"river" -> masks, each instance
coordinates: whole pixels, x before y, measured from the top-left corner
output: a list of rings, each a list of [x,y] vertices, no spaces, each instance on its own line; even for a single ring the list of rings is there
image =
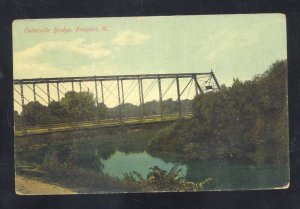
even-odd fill
[[[74,141],[69,142],[65,139],[63,144],[53,143],[41,146],[32,150],[24,149],[25,150],[18,149],[16,156],[18,162],[26,161],[31,163],[40,164],[44,163],[48,153],[55,152],[59,161],[64,162],[70,155],[75,156],[77,165],[104,174],[122,179],[124,173],[135,171],[139,173],[146,179],[151,167],[157,166],[162,169],[168,171],[174,166],[179,164],[180,176],[185,177],[188,181],[199,182],[211,177],[212,179],[205,188],[208,190],[229,190],[252,189],[268,189],[286,186],[289,180],[289,170],[287,165],[274,165],[263,164],[257,165],[242,163],[222,161],[181,161],[179,157],[154,156],[148,153],[146,149],[149,139],[153,135],[153,131],[144,131],[142,132],[138,131],[127,133],[115,133],[112,135],[101,135],[94,137],[89,137],[76,142]]]
[[[265,165],[253,166],[255,165],[234,163],[223,161],[204,162],[202,161],[195,161],[191,162],[187,162],[178,166],[181,170],[180,175],[190,181],[198,182],[210,177],[214,180],[209,184],[207,189],[212,190],[219,190],[223,189],[227,190],[250,189],[257,189],[259,188],[264,189],[282,187],[287,183],[289,177],[286,166]],[[176,164],[172,162],[167,162],[160,158],[152,156],[145,151],[137,153],[127,153],[116,151],[112,156],[105,160],[103,160],[103,166],[102,171],[112,176],[122,178],[124,172],[137,171],[145,178],[150,171],[149,167],[158,166],[162,169],[168,171]]]

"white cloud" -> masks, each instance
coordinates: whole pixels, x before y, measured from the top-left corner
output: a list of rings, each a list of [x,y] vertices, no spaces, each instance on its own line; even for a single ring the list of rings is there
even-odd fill
[[[79,38],[71,41],[49,41],[40,43],[33,46],[15,54],[15,58],[17,59],[21,57],[26,58],[34,58],[45,50],[52,49],[61,50],[65,50],[77,53],[88,56],[89,57],[95,59],[110,55],[111,51],[103,47],[103,43],[99,42],[89,44],[85,43],[85,39]]]
[[[124,30],[126,31],[121,31],[112,41],[112,43],[119,46],[130,45],[139,45],[144,43],[150,39],[150,37],[149,36],[138,32],[134,32],[130,30]]]
[[[98,61],[100,62],[93,62],[89,64],[85,65],[76,66],[70,71],[61,67],[57,67],[52,65],[46,64],[42,64],[38,62],[24,63],[14,63],[14,79],[38,78],[56,77],[83,76],[91,75],[89,76],[98,75],[110,75],[112,71],[116,70],[116,66],[112,65],[109,64],[102,61]]]
[[[14,78],[37,77],[42,77],[65,76],[69,76],[70,72],[63,63],[55,62],[56,63],[50,62],[41,61],[40,58],[45,58],[45,56],[50,56],[46,53],[55,53],[55,51],[60,51],[63,55],[73,55],[77,57],[79,56],[83,61],[88,58],[93,60],[93,65],[89,66],[83,63],[76,66],[72,66],[72,74],[79,74],[84,73],[83,69],[89,69],[89,67],[95,68],[95,63],[99,63],[97,59],[109,56],[111,55],[111,51],[103,47],[103,43],[99,42],[92,43],[88,43],[83,39],[79,38],[71,41],[50,41],[39,43],[31,47],[18,52],[15,52],[13,58]],[[72,64],[72,61],[68,60],[67,56],[66,57],[66,62]],[[72,59],[76,59],[73,56]]]

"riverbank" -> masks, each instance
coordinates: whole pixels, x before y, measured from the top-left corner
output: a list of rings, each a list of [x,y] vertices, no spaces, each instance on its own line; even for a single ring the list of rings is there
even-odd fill
[[[15,188],[16,194],[21,195],[43,195],[62,194],[77,194],[76,192],[70,189],[59,186],[52,184],[41,182],[42,181],[33,180],[23,176],[17,175],[15,179]]]

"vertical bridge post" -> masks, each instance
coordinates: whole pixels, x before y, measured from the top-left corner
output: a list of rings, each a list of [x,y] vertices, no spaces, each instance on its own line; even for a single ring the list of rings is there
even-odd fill
[[[80,117],[82,117],[82,88],[81,81],[79,81],[80,93],[79,98],[80,102],[79,100],[80,104],[79,103],[80,106]]]
[[[23,113],[25,104],[24,97],[24,93],[23,84],[21,80],[20,85],[21,97],[22,111]],[[26,121],[24,124],[24,130],[23,130],[25,134],[26,130]]]
[[[81,82],[83,81],[79,81],[80,93],[82,93],[82,83]]]
[[[102,80],[100,81],[101,89],[102,103],[104,104],[105,103],[104,98],[103,84],[103,81]]]
[[[125,102],[124,95],[123,80],[122,79],[121,82],[121,86],[122,100],[122,104],[126,103]]]
[[[48,105],[49,105],[51,101],[50,94],[49,82],[47,82],[47,93],[48,101]]]
[[[71,82],[72,86],[72,91],[74,91],[74,82],[73,81]]]
[[[198,82],[196,75],[194,74],[193,76],[195,84],[196,92],[197,96],[198,94],[198,89],[200,93],[203,94],[203,91]]]
[[[99,123],[99,116],[98,101],[98,92],[97,83],[97,79],[95,76],[95,86],[96,100],[96,114],[97,120]]]
[[[144,100],[143,89],[143,85],[142,80],[139,76],[138,78],[139,94],[140,103],[141,113],[140,111],[141,117],[141,119],[143,119],[144,113]]]
[[[218,88],[219,91],[221,89],[217,79],[213,71],[212,72],[212,69],[210,73],[214,80]]]
[[[23,113],[25,103],[24,98],[24,92],[23,88],[23,84],[21,81],[20,85],[21,97],[22,111]]]
[[[178,75],[176,77],[177,91],[178,109],[179,115],[181,118],[182,115],[181,110],[181,106],[180,91],[180,87]]]
[[[57,92],[58,100],[60,103],[60,93],[59,86],[59,82],[57,82]]]
[[[33,83],[33,94],[34,102],[36,102],[36,94],[35,83]]]
[[[121,103],[120,90],[119,77],[117,77],[117,84],[118,96],[118,100],[119,108],[118,106],[119,114],[119,119],[122,120],[122,116]]]
[[[160,108],[160,112],[161,116],[163,116],[163,112],[162,101],[162,92],[161,83],[161,79],[158,75],[158,82],[159,94]]]

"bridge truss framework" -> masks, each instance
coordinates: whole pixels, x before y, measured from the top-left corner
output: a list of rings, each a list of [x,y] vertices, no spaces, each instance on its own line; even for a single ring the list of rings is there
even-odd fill
[[[14,101],[24,109],[25,101],[29,102],[29,99],[25,97],[24,92],[25,85],[32,93],[33,97],[33,101],[37,101],[38,98],[48,104],[53,100],[53,95],[50,94],[50,84],[56,88],[56,96],[58,102],[64,93],[61,88],[65,89],[63,85],[67,83],[71,83],[72,91],[75,91],[74,84],[79,84],[79,92],[82,92],[82,85],[86,82],[94,82],[94,87],[96,108],[98,109],[99,97],[100,93],[102,102],[105,105],[104,87],[104,83],[110,81],[116,81],[117,85],[117,98],[119,107],[119,117],[122,121],[122,104],[124,104],[126,100],[126,96],[124,93],[124,87],[123,82],[129,80],[136,81],[139,94],[139,104],[141,108],[143,108],[145,95],[148,90],[144,91],[143,80],[152,80],[156,82],[159,97],[160,107],[160,114],[163,115],[162,104],[165,95],[174,83],[176,83],[177,101],[177,107],[180,118],[182,114],[181,103],[181,95],[187,90],[190,85],[194,84],[195,88],[195,95],[203,94],[209,91],[219,90],[220,86],[216,77],[213,71],[206,73],[188,73],[166,74],[151,74],[129,75],[99,76],[73,77],[42,78],[26,79],[14,79],[14,93],[19,94],[21,102],[14,98]],[[165,79],[172,79],[172,81],[168,87],[163,91],[161,82]],[[181,88],[180,79],[189,79],[188,83]],[[46,85],[46,91],[41,88],[40,85]],[[38,88],[43,94],[43,95],[36,93]],[[97,113],[97,118],[99,121],[99,113]],[[156,85],[152,85],[153,88]],[[99,88],[99,83],[100,85],[100,91]]]

